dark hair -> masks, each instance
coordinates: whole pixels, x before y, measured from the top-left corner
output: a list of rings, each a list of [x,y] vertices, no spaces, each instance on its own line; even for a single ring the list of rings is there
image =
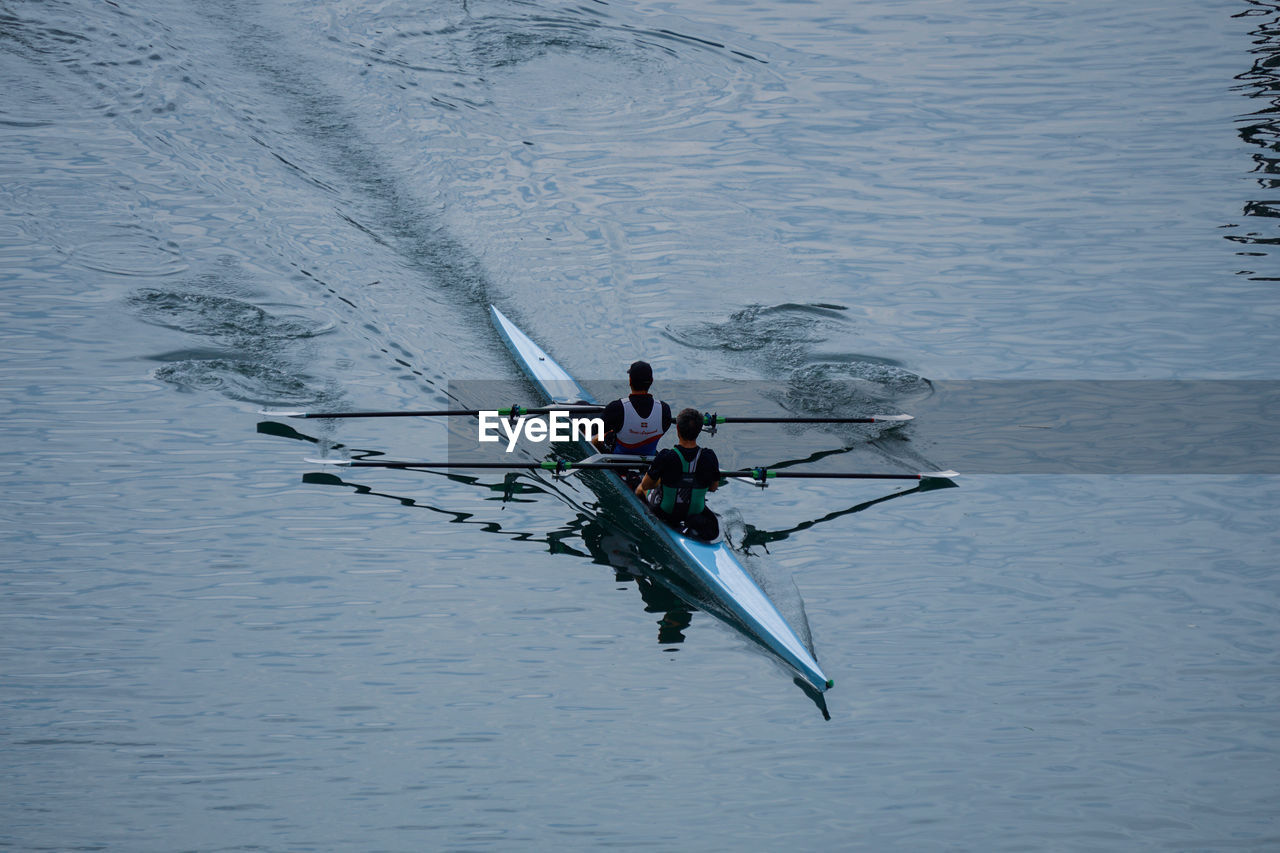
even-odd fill
[[[703,427],[703,415],[694,408],[687,408],[680,411],[676,419],[677,434],[680,439],[691,440],[696,439]]]
[[[637,361],[632,364],[628,370],[630,384],[633,389],[639,391],[648,391],[652,384],[653,380],[653,374],[651,366],[647,362],[641,361]]]

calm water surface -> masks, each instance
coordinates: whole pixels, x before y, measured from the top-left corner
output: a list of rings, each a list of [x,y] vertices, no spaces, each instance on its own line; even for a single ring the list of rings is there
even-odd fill
[[[878,850],[1268,850],[1280,846],[1278,480],[1266,476],[974,475],[943,491],[824,480],[717,494],[742,558],[811,642],[835,685],[825,718],[784,667],[736,631],[643,578],[582,487],[543,479],[366,471],[325,474],[302,460],[330,445],[424,459],[447,451],[448,425],[413,421],[264,421],[258,409],[443,407],[453,380],[507,380],[512,399],[530,399],[485,313],[495,303],[584,380],[616,381],[636,356],[653,361],[661,379],[780,382],[792,412],[853,411],[869,399],[910,412],[940,379],[1275,379],[1280,358],[1276,99],[1280,8],[1269,2],[762,2],[102,2],[0,3],[0,399],[5,411],[0,569],[0,847],[16,850],[833,849]],[[745,427],[710,440],[745,465],[841,450],[825,468],[905,471],[952,464],[911,438],[946,428],[935,422],[891,434]]]

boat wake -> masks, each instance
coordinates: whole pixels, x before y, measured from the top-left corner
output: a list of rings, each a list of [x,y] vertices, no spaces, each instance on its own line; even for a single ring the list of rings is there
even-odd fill
[[[238,292],[246,289],[240,281],[222,276],[206,275],[185,283],[184,287],[136,289],[124,302],[138,319],[155,326],[166,328],[198,341],[200,345],[147,356],[152,361],[163,362],[153,376],[187,391],[212,391],[230,399],[267,405],[313,406],[331,404],[342,396],[335,380],[316,377],[304,369],[311,355],[308,342],[333,328],[306,317],[277,314],[254,304]]]
[[[732,313],[725,321],[667,325],[666,334],[672,340],[686,347],[740,353],[766,377],[786,383],[781,404],[795,413],[816,416],[856,410],[867,406],[902,407],[931,393],[931,383],[892,359],[844,350],[842,343],[857,336],[843,305],[786,303],[774,306],[752,305]]]

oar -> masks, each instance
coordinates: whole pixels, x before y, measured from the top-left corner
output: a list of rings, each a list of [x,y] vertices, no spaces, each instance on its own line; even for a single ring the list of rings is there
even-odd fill
[[[513,405],[505,408],[489,409],[417,410],[331,412],[279,411],[259,410],[260,415],[272,417],[310,419],[406,417],[469,416],[478,417],[481,412],[496,411],[500,416],[519,417],[525,415],[548,414],[554,412],[582,413],[603,411],[604,407],[595,405],[583,405],[532,407]]]
[[[704,426],[708,426],[729,423],[827,423],[850,424],[901,422],[913,420],[913,416],[908,414],[880,415],[853,418],[845,417],[770,416],[753,417],[723,416],[713,413],[705,413],[704,418]]]
[[[570,462],[563,460],[547,460],[536,462],[429,462],[382,460],[353,460],[308,458],[307,463],[357,468],[429,469],[461,468],[465,469],[544,470],[559,472],[574,470],[625,470],[649,466],[650,462],[642,459],[635,462]],[[763,484],[769,479],[784,478],[899,480],[914,480],[951,479],[960,475],[952,470],[906,474],[880,473],[779,471],[760,467],[756,468],[721,472],[722,478],[738,478],[751,479]]]
[[[833,424],[900,423],[913,420],[913,416],[907,414],[887,415],[876,415],[861,417],[807,416],[721,416],[716,413],[703,413],[703,425],[709,434],[714,436],[720,424],[759,424],[782,423]]]
[[[960,475],[952,470],[925,472],[910,474],[834,472],[807,472],[761,468],[753,468],[735,471],[721,472],[721,476],[727,478],[749,478],[754,480],[760,485],[766,485],[766,480],[780,478],[839,479],[892,480],[950,480]]]
[[[410,410],[333,412],[280,411],[259,410],[261,416],[303,419],[333,419],[350,418],[478,416],[485,411],[496,411],[500,416],[513,417],[548,414],[554,412],[581,413],[598,413],[604,411],[604,406],[592,405],[581,405],[529,407],[514,405],[505,408],[489,409]],[[703,413],[703,424],[713,434],[717,425],[729,423],[753,423],[757,424],[778,423],[866,424],[877,423],[898,423],[912,420],[913,416],[905,414],[858,417],[841,417],[771,416],[751,417],[721,416],[715,413]]]
[[[452,469],[545,470],[557,472],[573,470],[623,470],[647,467],[651,462],[647,459],[638,459],[634,462],[570,462],[562,460],[545,460],[540,462],[518,463],[494,462],[463,462],[459,463],[382,460],[352,460],[307,458],[306,463],[358,468],[429,469]]]

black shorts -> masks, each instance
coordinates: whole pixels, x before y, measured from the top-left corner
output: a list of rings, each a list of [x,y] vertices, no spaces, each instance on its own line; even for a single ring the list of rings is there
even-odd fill
[[[710,542],[718,538],[721,533],[717,516],[707,508],[696,514],[680,519],[674,518],[662,511],[660,507],[651,503],[650,508],[659,519],[683,534],[702,541]]]

